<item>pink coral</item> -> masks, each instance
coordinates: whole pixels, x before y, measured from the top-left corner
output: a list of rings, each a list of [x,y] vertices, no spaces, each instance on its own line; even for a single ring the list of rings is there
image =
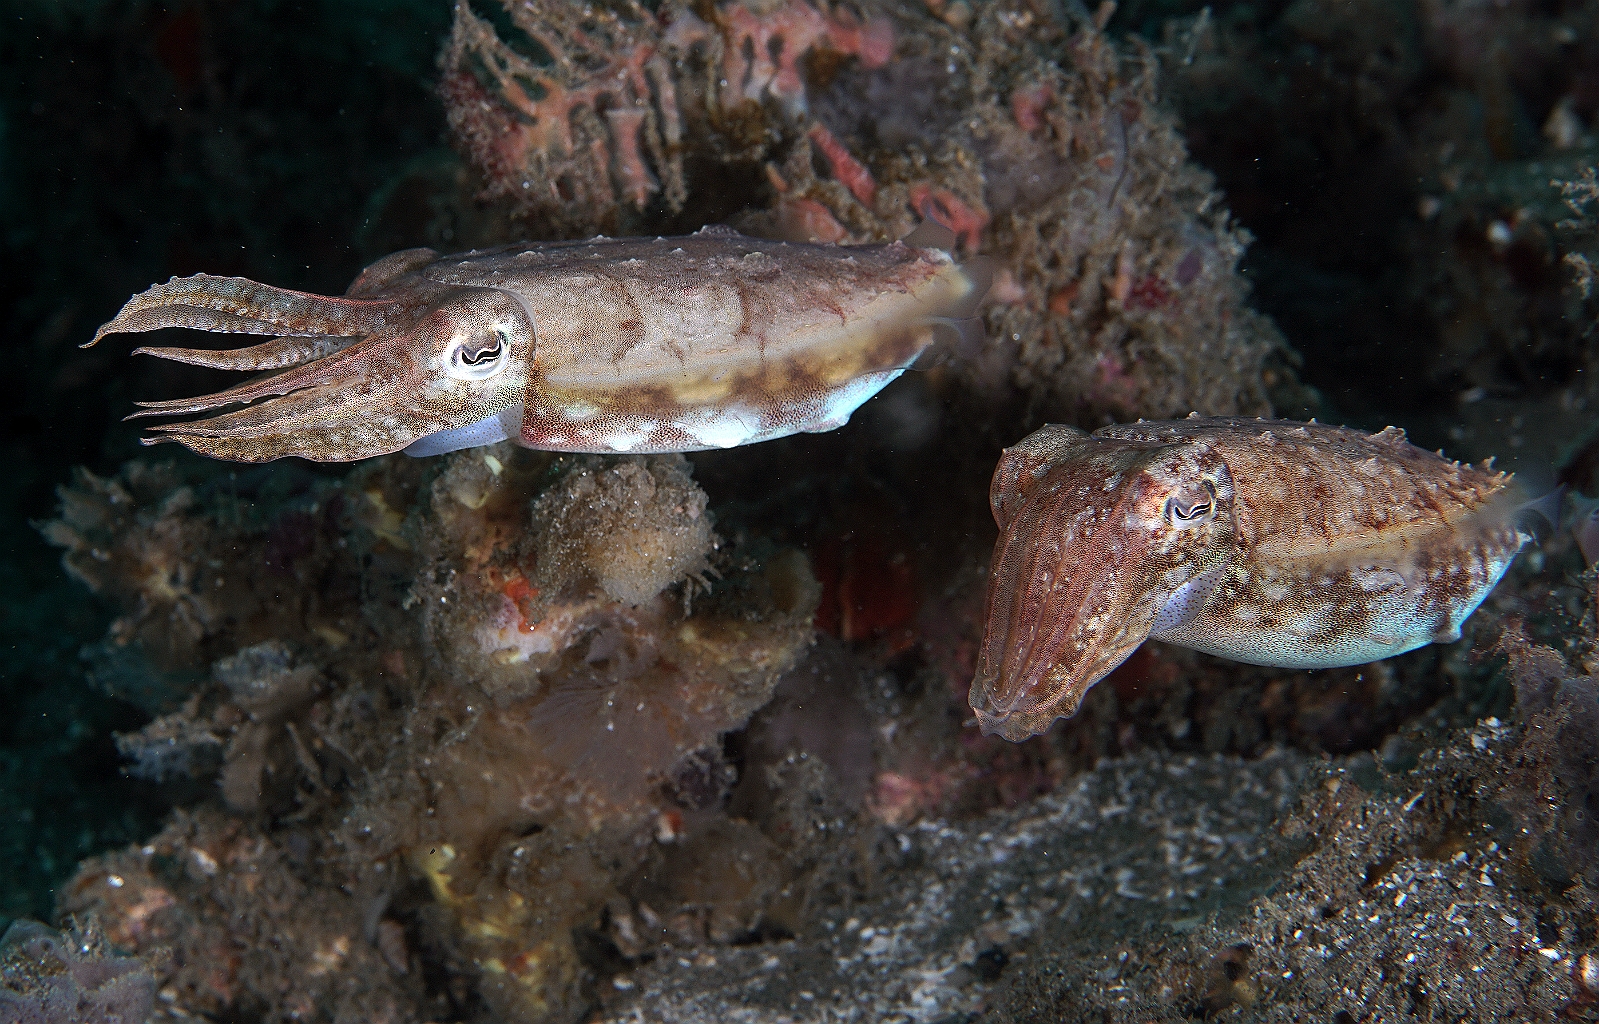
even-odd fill
[[[590,7],[535,1],[504,4],[514,26],[550,56],[540,63],[517,52],[465,4],[457,5],[451,36],[442,58],[441,93],[453,137],[486,178],[485,198],[510,200],[524,212],[547,218],[559,230],[586,231],[596,222],[608,228],[626,210],[642,212],[658,194],[672,213],[682,209],[687,197],[683,166],[684,128],[677,77],[707,91],[706,108],[724,114],[772,99],[796,117],[807,110],[805,64],[814,52],[856,58],[867,69],[889,62],[896,42],[892,24],[881,18],[863,20],[846,11],[797,0],[754,7],[741,3],[695,11],[669,3],[656,16],[636,2]],[[820,143],[852,192],[870,202],[872,176],[841,145]],[[703,86],[694,72],[697,65],[710,73]]]
[[[876,195],[876,183],[869,170],[852,155],[846,146],[837,139],[825,125],[818,123],[812,125],[807,136],[817,148],[821,150],[834,178],[844,185],[859,202],[871,207]]]
[[[780,204],[778,218],[781,236],[794,241],[838,242],[847,237],[848,232],[822,203],[813,198],[784,198]]]
[[[728,110],[745,101],[760,102],[768,93],[797,113],[806,110],[805,86],[802,62],[811,51],[821,49],[858,57],[866,68],[880,67],[891,58],[894,45],[893,27],[882,18],[863,22],[844,11],[825,12],[801,0],[792,0],[769,10],[755,11],[741,2],[720,9],[716,30],[691,12],[679,12],[666,36],[667,45],[685,52],[698,43],[713,43],[720,47],[723,74],[722,107]]]
[[[1046,111],[1055,98],[1054,90],[1049,84],[1042,84],[1029,89],[1017,89],[1011,95],[1010,100],[1013,116],[1017,124],[1027,133],[1034,134],[1040,131],[1046,124]]]
[[[976,251],[983,231],[989,223],[988,213],[974,210],[948,189],[936,188],[925,183],[918,183],[910,189],[910,201],[913,208],[925,219],[933,220],[954,232],[962,245],[971,251]]]
[[[672,210],[680,209],[686,195],[677,147],[681,136],[680,114],[669,68],[657,50],[654,18],[641,7],[624,5],[618,13],[533,4],[510,7],[513,22],[552,56],[549,64],[536,64],[501,41],[491,25],[457,4],[451,36],[443,56],[441,89],[452,133],[486,177],[486,197],[511,199],[560,223],[563,211],[575,207],[580,217],[613,215],[623,200],[640,210],[660,191]],[[657,168],[653,175],[644,159],[647,152]]]

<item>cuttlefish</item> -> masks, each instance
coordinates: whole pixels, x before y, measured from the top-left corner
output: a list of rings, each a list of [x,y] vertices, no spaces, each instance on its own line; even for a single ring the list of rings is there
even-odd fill
[[[363,270],[342,298],[307,294],[231,277],[179,277],[134,296],[94,337],[172,327],[271,336],[276,340],[237,349],[142,348],[135,351],[185,363],[231,370],[270,371],[237,387],[194,399],[144,402],[133,417],[187,415],[243,406],[208,419],[160,424],[144,443],[176,442],[207,456],[251,463],[293,455],[316,461],[348,461],[400,451],[429,455],[511,439],[527,447],[554,451],[660,453],[727,447],[841,426],[860,404],[893,380],[928,347],[941,324],[968,332],[987,281],[949,256],[954,237],[931,223],[898,243],[848,246],[767,242],[714,226],[688,236],[519,244],[449,256],[424,248],[398,252]]]
[[[1046,426],[1005,451],[991,482],[990,501],[999,530],[987,595],[985,633],[969,698],[983,732],[1018,741],[1047,730],[1055,719],[1075,715],[1086,692],[1149,638],[1252,664],[1309,669],[1362,664],[1459,637],[1462,624],[1496,585],[1530,535],[1523,529],[1510,476],[1454,462],[1409,444],[1402,430],[1390,427],[1375,435],[1319,423],[1193,417],[1185,420],[1110,426],[1089,434],[1067,426]]]

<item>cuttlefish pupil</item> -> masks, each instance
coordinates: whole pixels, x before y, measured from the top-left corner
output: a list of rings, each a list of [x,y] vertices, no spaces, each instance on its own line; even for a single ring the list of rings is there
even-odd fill
[[[1198,525],[1211,517],[1215,500],[1215,486],[1213,481],[1206,480],[1201,482],[1205,492],[1205,497],[1196,497],[1188,495],[1174,495],[1167,499],[1165,508],[1167,517],[1173,526],[1180,528],[1188,528]]]
[[[990,502],[999,531],[987,597],[985,631],[970,700],[983,731],[1019,741],[1076,712],[1086,692],[1150,637],[1238,661],[1269,666],[1311,669],[1366,663],[1460,636],[1461,625],[1499,581],[1529,536],[1517,524],[1510,476],[1453,462],[1410,445],[1394,427],[1374,435],[1312,423],[1192,417],[1186,420],[1111,426],[1090,434],[1065,426],[1046,426],[1006,451],[991,481]]]
[[[444,373],[454,379],[464,381],[482,381],[505,371],[509,364],[511,345],[507,328],[496,327],[487,337],[469,337],[451,344],[444,360]]]

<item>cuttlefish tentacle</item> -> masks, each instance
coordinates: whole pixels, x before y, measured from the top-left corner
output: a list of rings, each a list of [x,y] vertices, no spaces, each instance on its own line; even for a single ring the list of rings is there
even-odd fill
[[[1411,446],[1395,428],[1373,435],[1319,424],[1196,418],[1108,427],[1089,435],[1068,427],[1048,426],[1007,451],[994,475],[990,498],[1000,531],[990,580],[985,631],[970,702],[984,731],[1019,741],[1076,712],[1085,693],[1149,637],[1247,663],[1304,669],[1361,664],[1459,637],[1461,625],[1497,583],[1529,536],[1517,526],[1510,477],[1458,464]]]
[[[145,346],[133,352],[188,364],[227,370],[275,371],[309,363],[349,347],[365,335],[399,326],[406,320],[404,304],[394,299],[326,297],[263,285],[245,279],[201,274],[155,286],[131,299],[113,320],[101,327],[85,347],[92,346],[110,333],[140,333],[175,327],[220,332],[278,336],[274,340],[238,349],[222,350]],[[196,411],[179,402],[171,407],[146,402],[144,415]]]
[[[318,461],[345,461],[353,451],[395,451],[421,437],[491,415],[511,404],[520,377],[513,371],[498,375],[498,386],[476,387],[477,382],[448,378],[428,384],[428,355],[472,344],[475,352],[486,351],[491,338],[497,363],[510,364],[517,350],[510,337],[527,335],[521,305],[503,294],[479,295],[468,289],[450,289],[455,303],[446,302],[407,330],[391,336],[362,338],[318,360],[211,395],[194,399],[152,403],[131,417],[207,412],[233,405],[249,406],[203,420],[156,425],[145,445],[173,441],[210,457],[241,461],[266,461],[292,454]],[[364,415],[351,415],[351,408],[365,410]]]
[[[187,327],[220,332],[278,335],[277,340],[239,349],[146,348],[138,351],[177,361],[225,369],[283,371],[200,398],[142,403],[135,417],[193,414],[261,402],[205,420],[159,426],[148,443],[170,440],[215,457],[257,462],[292,455],[320,461],[346,461],[403,450],[423,456],[511,438],[528,447],[577,452],[666,452],[730,446],[842,425],[857,406],[898,376],[928,347],[938,326],[973,316],[984,284],[939,248],[903,243],[841,247],[770,242],[709,228],[689,237],[522,244],[443,257],[425,248],[396,253],[366,268],[342,298],[308,295],[234,278],[200,276],[170,281],[134,297],[89,343],[113,333]]]
[[[145,446],[174,441],[210,457],[240,461],[259,461],[297,452],[297,436],[315,430],[330,448],[342,449],[349,446],[386,442],[393,426],[380,421],[341,416],[340,409],[349,396],[344,380],[300,389],[266,406],[247,408],[194,423],[162,424],[150,428],[157,436],[140,439]]]

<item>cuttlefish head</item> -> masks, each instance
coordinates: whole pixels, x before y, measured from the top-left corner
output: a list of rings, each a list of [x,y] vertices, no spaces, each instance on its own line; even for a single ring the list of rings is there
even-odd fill
[[[177,442],[205,456],[258,463],[290,455],[321,462],[351,461],[398,451],[431,438],[499,431],[472,444],[518,434],[535,338],[528,312],[512,294],[493,288],[448,287],[418,282],[413,287],[363,296],[360,278],[347,297],[328,297],[272,288],[248,280],[200,275],[156,286],[130,300],[89,344],[108,334],[185,327],[220,332],[276,335],[275,340],[241,349],[140,348],[138,352],[187,363],[224,369],[274,371],[237,387],[194,399],[144,403],[131,418],[190,414],[243,406],[212,418],[157,425],[144,443]],[[432,258],[433,253],[419,249],[412,259]]]
[[[991,504],[999,531],[987,595],[985,633],[969,699],[983,732],[1018,741],[1047,730],[1054,719],[1075,714],[1087,690],[1115,668],[1152,633],[1187,622],[1197,615],[1232,561],[1234,548],[1233,485],[1227,466],[1210,446],[1199,440],[1157,443],[1094,437],[1069,427],[1047,426],[1006,451],[992,479]]]

